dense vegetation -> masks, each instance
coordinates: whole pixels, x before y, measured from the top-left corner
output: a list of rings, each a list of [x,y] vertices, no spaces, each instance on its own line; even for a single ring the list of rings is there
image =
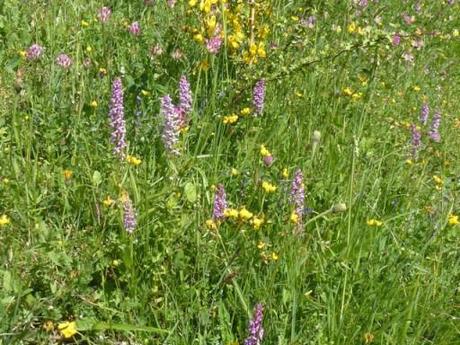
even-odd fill
[[[289,344],[431,344],[435,345],[460,344],[460,219],[460,151],[460,5],[457,1],[209,0],[81,1],[5,0],[0,3],[0,249],[0,344],[220,344],[224,345]]]

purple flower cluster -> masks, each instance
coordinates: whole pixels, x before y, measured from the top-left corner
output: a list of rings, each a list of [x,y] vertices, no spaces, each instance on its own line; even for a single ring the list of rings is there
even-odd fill
[[[398,34],[394,34],[392,38],[392,45],[395,46],[399,46],[399,45],[401,41],[401,36]]]
[[[439,128],[441,123],[441,113],[438,111],[436,111],[434,115],[429,133],[430,138],[434,141],[438,143],[441,141],[441,137],[439,132]]]
[[[429,115],[429,111],[430,111],[428,103],[424,102],[426,103],[423,103],[420,113],[420,121],[423,125],[427,125],[426,124],[428,120]]]
[[[299,224],[303,223],[302,222],[302,218],[304,211],[304,203],[305,195],[302,170],[298,169],[295,172],[293,181],[292,181],[290,197],[291,197],[291,202],[295,207],[295,211],[299,219]]]
[[[98,14],[98,18],[101,23],[105,23],[109,20],[112,13],[111,9],[107,7],[103,7],[99,10]]]
[[[311,29],[314,28],[315,25],[317,21],[317,18],[314,16],[310,16],[306,18],[303,18],[300,22],[302,26],[307,27]]]
[[[161,112],[165,119],[165,123],[163,131],[163,139],[166,149],[170,152],[176,154],[180,153],[175,148],[176,145],[179,139],[179,131],[187,126],[187,115],[189,115],[192,109],[192,95],[190,85],[186,77],[184,75],[180,77],[179,86],[179,105],[175,106],[172,102],[171,97],[168,95],[164,96],[161,101]]]
[[[223,41],[221,36],[219,35],[221,34],[217,34],[209,39],[206,39],[206,47],[209,53],[213,54],[217,54],[219,51],[221,47]]]
[[[263,157],[263,161],[266,167],[270,167],[273,163],[274,159],[273,155],[268,155]]]
[[[224,187],[222,184],[219,184],[215,192],[213,208],[213,214],[212,216],[213,220],[217,221],[221,221],[225,218],[224,214],[227,207],[226,195]]]
[[[67,55],[63,53],[60,53],[56,59],[56,63],[60,66],[65,69],[67,69],[71,66],[73,62],[71,58]]]
[[[35,60],[39,59],[42,55],[44,51],[44,48],[41,46],[37,44],[32,44],[28,49],[26,55],[27,59],[30,60]]]
[[[179,107],[184,110],[185,113],[190,113],[192,109],[192,95],[190,85],[185,75],[182,75],[179,82]]]
[[[170,153],[178,155],[179,153],[176,147],[179,140],[180,121],[179,114],[176,107],[173,104],[170,96],[167,95],[161,98],[161,107],[160,111],[164,118],[164,125],[162,137],[165,148]]]
[[[139,36],[141,33],[141,28],[139,22],[135,21],[129,26],[128,31],[134,36]]]
[[[265,90],[265,81],[266,80],[262,79],[258,81],[257,81],[254,87],[253,91],[253,95],[252,102],[255,109],[255,113],[258,115],[262,114],[264,108]]]
[[[244,340],[244,345],[260,345],[263,339],[264,334],[263,323],[263,305],[259,303],[255,307],[252,320],[250,320],[248,330],[249,336]]]
[[[122,82],[120,78],[116,78],[112,84],[112,94],[110,106],[109,116],[110,118],[112,131],[111,138],[112,143],[115,145],[114,149],[114,153],[120,157],[120,158],[124,158],[124,151],[126,147],[125,134],[126,132],[124,116],[123,91],[122,86]]]
[[[128,195],[129,194],[125,194],[123,197],[123,224],[125,229],[129,234],[133,233],[136,227],[137,223],[135,211],[131,200]]]
[[[417,129],[416,125],[412,124],[411,126],[412,144],[412,155],[414,159],[416,158],[418,150],[420,149],[421,145],[421,132]]]

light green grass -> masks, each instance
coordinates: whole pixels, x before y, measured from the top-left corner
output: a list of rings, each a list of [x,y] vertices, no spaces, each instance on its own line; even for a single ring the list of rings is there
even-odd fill
[[[241,54],[231,55],[224,50],[212,57],[185,31],[185,26],[199,27],[198,11],[190,12],[184,0],[169,10],[165,0],[150,8],[139,1],[108,1],[113,13],[109,23],[103,27],[94,19],[102,3],[94,1],[55,2],[6,0],[0,3],[0,215],[7,215],[11,223],[0,227],[0,344],[55,344],[61,339],[57,329],[45,332],[43,324],[77,319],[79,334],[73,341],[80,344],[224,344],[243,343],[254,304],[265,304],[265,344],[343,344],[414,344],[460,345],[459,226],[447,223],[450,214],[460,215],[459,124],[460,67],[459,4],[450,6],[441,1],[422,1],[422,11],[417,14],[408,2],[388,1],[372,2],[360,17],[351,1],[266,1],[273,14],[256,19],[272,28],[267,40],[267,58],[256,65],[243,64]],[[188,131],[181,135],[180,157],[167,155],[161,141],[162,118],[159,113],[159,98],[168,93],[177,98],[177,82],[184,73],[192,84],[194,107]],[[119,161],[112,153],[108,115],[112,79],[121,75],[123,79],[129,153],[143,160],[138,168]],[[215,185],[224,184],[230,208],[244,207],[266,219],[259,231],[248,224],[226,221],[214,232],[204,226],[212,211]],[[423,149],[409,165],[411,133],[406,124],[417,123],[424,95],[433,109],[442,111],[441,143],[432,143],[423,127]],[[306,226],[302,236],[294,236],[289,197],[292,175],[298,167],[305,175],[306,205],[314,211],[304,219]],[[224,125],[222,118],[251,105],[251,92],[256,79],[268,80],[264,115],[241,117],[236,125]],[[131,236],[124,231],[119,197],[122,191],[128,191],[138,215],[138,226]],[[42,60],[29,62],[18,54],[36,41],[46,47]],[[60,52],[67,52],[75,62],[67,72],[60,69],[53,61]],[[136,39],[129,35],[122,22],[140,21],[143,34]],[[263,143],[276,157],[271,168],[264,167],[259,151]],[[346,203],[347,211],[309,220],[338,203]],[[315,14],[318,21],[313,29],[303,28],[295,18]],[[347,32],[350,22],[371,28],[370,36]],[[143,89],[150,93],[142,98],[140,125],[135,122],[136,97]],[[321,131],[321,141],[314,156],[310,140],[315,130]],[[260,183],[266,179],[278,187],[274,194],[264,193]],[[279,259],[264,261],[258,243],[265,242],[267,256],[275,252]],[[392,32],[401,32],[404,38],[399,48],[391,45]],[[149,49],[159,43],[165,51],[161,57],[150,57]],[[363,95],[356,102],[343,93],[347,86]],[[404,25],[402,12],[417,16],[414,25]],[[425,41],[422,50],[411,49],[411,42],[419,37]],[[400,58],[406,50],[416,57],[412,65]],[[170,53],[179,48],[185,56],[174,61]],[[381,227],[366,225],[371,218],[384,222]],[[116,201],[112,207],[102,205],[108,195]],[[209,70],[197,68],[203,59],[209,60]],[[83,58],[91,57],[92,67],[84,68]],[[63,178],[66,168],[74,173],[70,179]],[[433,174],[443,179],[442,187],[433,180]],[[278,49],[269,50],[269,42],[277,43]],[[283,169],[288,168],[289,178],[282,178]],[[107,76],[100,76],[99,68],[107,69]]]

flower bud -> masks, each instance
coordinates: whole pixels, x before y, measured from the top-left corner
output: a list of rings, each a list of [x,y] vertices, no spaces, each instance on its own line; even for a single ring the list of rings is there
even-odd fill
[[[347,209],[347,207],[345,203],[339,203],[337,204],[332,207],[332,212],[337,213],[345,212]]]

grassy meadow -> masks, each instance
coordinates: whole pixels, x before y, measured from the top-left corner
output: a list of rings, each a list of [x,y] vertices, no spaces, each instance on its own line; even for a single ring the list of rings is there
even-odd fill
[[[0,344],[233,345],[370,345],[460,345],[460,1],[332,0],[129,0],[84,1],[0,0]]]

